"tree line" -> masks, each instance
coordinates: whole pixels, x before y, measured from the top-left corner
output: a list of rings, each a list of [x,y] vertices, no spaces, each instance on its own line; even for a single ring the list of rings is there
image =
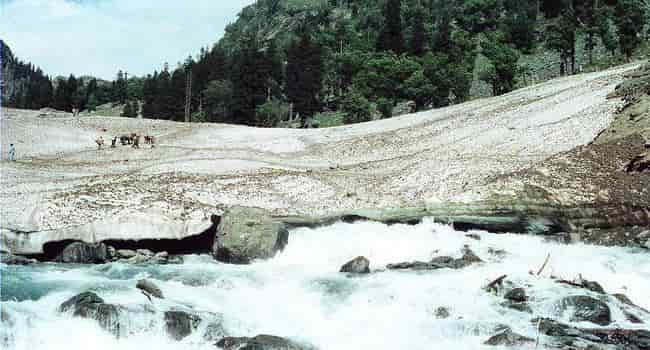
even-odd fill
[[[296,2],[280,0],[259,0],[254,4],[244,9],[238,20],[227,28],[225,37],[211,48],[201,48],[199,54],[172,68],[165,64],[162,69],[143,77],[126,77],[121,71],[110,85],[71,77],[54,81],[50,105],[66,110],[72,105],[89,109],[109,101],[125,105],[123,115],[180,121],[184,119],[187,77],[192,79],[190,106],[193,121],[223,122],[270,127],[275,126],[291,118],[299,120],[302,126],[313,125],[313,117],[324,111],[342,111],[346,123],[362,122],[377,116],[390,117],[397,102],[414,101],[418,110],[440,107],[469,100],[472,84],[477,78],[490,85],[493,95],[505,94],[519,86],[523,71],[519,64],[522,55],[544,50],[558,52],[560,74],[577,73],[576,57],[578,37],[583,37],[590,64],[594,62],[594,50],[601,46],[612,55],[629,59],[647,35],[647,5],[641,0],[326,0],[307,8],[294,7]],[[287,30],[278,31],[275,19],[283,16],[293,23]],[[476,68],[479,54],[485,63]]]

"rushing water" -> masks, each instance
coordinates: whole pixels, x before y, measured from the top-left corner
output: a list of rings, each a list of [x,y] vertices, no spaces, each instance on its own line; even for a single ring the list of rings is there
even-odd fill
[[[12,320],[3,322],[0,332],[0,347],[19,350],[68,349],[216,349],[202,334],[210,318],[220,314],[227,334],[238,336],[251,336],[262,333],[282,336],[313,344],[321,349],[484,349],[482,343],[494,333],[495,326],[505,323],[521,334],[536,337],[535,327],[529,323],[533,315],[501,307],[502,297],[487,293],[481,288],[503,273],[516,285],[524,287],[531,298],[529,304],[535,316],[549,316],[569,323],[568,316],[558,314],[556,303],[560,297],[588,292],[555,283],[548,275],[571,279],[579,275],[600,282],[608,293],[623,292],[640,306],[650,309],[650,255],[642,250],[548,243],[537,237],[480,232],[481,240],[474,240],[448,227],[427,220],[416,226],[397,225],[389,226],[377,223],[337,224],[316,229],[298,229],[291,232],[289,246],[274,259],[245,266],[219,264],[207,256],[189,256],[183,265],[135,266],[120,263],[92,266],[49,264],[28,267],[2,266],[2,309]],[[125,307],[123,336],[117,338],[100,328],[96,322],[58,313],[56,308],[69,297],[87,290],[94,291],[108,302]],[[457,256],[465,243],[486,262],[459,270],[442,270],[419,272],[383,270],[387,263],[428,259],[438,255]],[[168,337],[164,330],[162,312],[177,307],[195,310],[205,321],[195,333],[179,342]],[[338,272],[341,265],[359,255],[369,257],[373,274],[354,278]],[[135,288],[136,280],[150,278],[163,290],[166,299],[150,302]],[[626,321],[618,301],[607,298],[615,323],[609,327],[640,328],[648,325],[636,325]],[[552,256],[541,277],[533,276],[528,271],[539,269],[548,254]],[[439,307],[449,307],[451,317],[438,319],[434,311]],[[639,314],[646,324],[650,324],[650,316]],[[506,251],[505,255],[494,253],[498,249]],[[577,326],[596,327],[588,323]]]

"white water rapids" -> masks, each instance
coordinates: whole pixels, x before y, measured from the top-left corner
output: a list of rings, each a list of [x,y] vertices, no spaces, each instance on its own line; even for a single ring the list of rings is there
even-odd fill
[[[633,324],[626,320],[619,301],[555,282],[549,276],[572,279],[581,274],[585,279],[598,281],[608,293],[623,293],[640,306],[650,310],[650,253],[637,249],[546,243],[541,237],[477,232],[482,240],[474,240],[448,227],[426,220],[415,226],[370,223],[339,224],[315,229],[302,228],[291,231],[288,247],[274,259],[245,266],[219,264],[208,256],[187,256],[183,265],[135,266],[120,263],[92,266],[46,264],[24,267],[2,265],[2,310],[10,319],[3,322],[0,334],[0,348],[20,350],[63,349],[175,350],[188,349],[216,349],[213,342],[204,339],[203,332],[212,313],[221,315],[226,332],[232,336],[276,335],[311,344],[323,350],[394,349],[488,349],[482,343],[492,335],[497,324],[509,325],[517,333],[536,338],[537,333],[530,319],[545,315],[576,326],[599,327],[589,323],[570,323],[567,315],[558,314],[557,301],[567,295],[591,295],[605,300],[611,308],[614,323],[608,327],[637,328],[648,327],[650,317],[646,314],[637,314],[646,324]],[[57,312],[58,306],[66,299],[90,289],[108,302],[126,308],[124,333],[119,339],[100,328],[96,322]],[[384,266],[389,263],[418,260],[427,261],[438,255],[457,256],[465,243],[485,262],[458,270],[412,271],[387,271]],[[164,330],[162,312],[177,307],[195,311],[205,320],[193,334],[179,342],[171,339]],[[503,296],[488,293],[481,288],[504,273],[515,286],[526,288],[533,315],[502,307]],[[369,258],[373,274],[357,277],[338,272],[341,265],[359,255]],[[148,277],[161,288],[167,299],[150,301],[135,288],[136,280]],[[540,269],[548,253],[551,257],[541,276],[532,276],[528,271]],[[438,319],[435,310],[447,306],[451,317]]]

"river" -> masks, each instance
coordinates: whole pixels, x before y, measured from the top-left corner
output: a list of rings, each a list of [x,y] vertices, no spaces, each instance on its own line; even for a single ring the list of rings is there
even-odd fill
[[[320,349],[487,349],[483,344],[500,324],[509,325],[517,333],[536,338],[538,333],[530,321],[533,316],[547,316],[578,326],[595,327],[591,324],[572,323],[556,306],[562,296],[590,294],[584,290],[556,283],[550,276],[572,279],[578,276],[598,281],[608,293],[623,293],[640,306],[650,310],[650,254],[639,249],[601,247],[578,244],[568,245],[546,242],[540,237],[479,232],[480,240],[469,238],[447,226],[425,220],[417,225],[387,225],[372,222],[342,223],[313,229],[303,228],[292,230],[287,248],[273,259],[244,266],[227,265],[216,262],[209,256],[187,256],[181,265],[135,266],[121,263],[87,266],[44,264],[29,266],[0,266],[2,309],[10,320],[4,321],[0,333],[2,348],[20,350],[60,349],[180,350],[185,349],[215,349],[212,341],[205,340],[204,333],[211,318],[220,319],[228,335],[251,336],[262,333],[277,335],[312,344]],[[59,313],[57,307],[70,297],[88,290],[94,291],[107,302],[123,306],[121,334],[118,338],[100,328],[96,322]],[[427,261],[438,255],[457,256],[464,245],[468,245],[484,262],[458,270],[412,271],[385,271],[387,263],[417,260]],[[482,287],[504,273],[514,285],[526,288],[533,315],[502,307],[503,297],[488,293]],[[194,311],[204,319],[197,331],[179,342],[171,339],[164,330],[163,311],[177,308]],[[338,272],[341,265],[359,255],[369,258],[373,272],[363,276],[351,276]],[[151,302],[135,288],[136,281],[144,277],[154,281],[163,291],[166,299]],[[604,297],[612,311],[613,327],[633,328],[646,327],[627,321],[619,304],[612,297]],[[436,309],[447,307],[451,316],[443,319],[436,316]],[[549,262],[539,277],[528,272],[538,270],[550,253]],[[638,315],[646,324],[650,323],[649,315]]]

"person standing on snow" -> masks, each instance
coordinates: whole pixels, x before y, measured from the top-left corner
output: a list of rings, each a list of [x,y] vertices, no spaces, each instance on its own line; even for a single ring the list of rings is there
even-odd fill
[[[11,161],[15,161],[15,148],[13,143],[11,144],[10,144],[8,152],[8,160]]]

